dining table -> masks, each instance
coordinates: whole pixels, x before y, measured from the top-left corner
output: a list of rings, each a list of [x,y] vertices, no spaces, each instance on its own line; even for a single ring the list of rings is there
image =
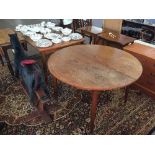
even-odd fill
[[[20,32],[18,30],[18,32],[13,29],[9,28],[3,28],[5,29],[0,29],[0,47],[2,50],[4,54],[5,59],[9,70],[12,76],[14,76],[14,71],[12,66],[10,60],[8,53],[8,49],[12,49],[12,47],[10,41],[9,34],[16,33],[19,39],[19,40],[24,47],[25,50],[27,50],[27,46],[28,44],[32,46],[34,48],[40,53],[43,67],[43,69],[46,75],[47,68],[46,65],[47,59],[47,55],[49,55],[58,50],[59,49],[70,46],[81,44],[84,42],[84,38],[76,40],[71,40],[66,42],[62,42],[57,44],[52,44],[52,46],[46,47],[37,47],[36,42],[32,40],[29,36],[24,35]]]
[[[10,41],[9,34],[15,33],[16,32],[12,29],[8,28],[3,28],[5,29],[0,29],[0,47],[4,55],[5,59],[6,62],[9,70],[12,76],[13,74],[14,76],[14,71],[12,66],[10,60],[8,53],[8,49],[11,49],[12,47]],[[24,37],[21,33],[17,33],[19,39],[22,44],[23,44],[24,48],[26,48],[25,38]]]
[[[97,109],[97,105],[99,97],[100,92],[103,91],[112,90],[125,87],[133,83],[141,76],[142,72],[142,66],[138,59],[126,52],[122,50],[115,48],[107,46],[101,45],[77,45],[64,48],[59,50],[50,56],[48,60],[48,69],[50,73],[54,76],[55,80],[53,80],[54,91],[57,92],[57,80],[76,88],[82,90],[88,90],[91,94],[91,116],[90,129],[90,133],[94,134],[95,121]]]

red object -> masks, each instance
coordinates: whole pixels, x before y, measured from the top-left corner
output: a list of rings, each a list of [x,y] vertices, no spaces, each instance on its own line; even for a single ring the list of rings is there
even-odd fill
[[[36,62],[36,61],[32,59],[27,59],[29,60],[25,60],[21,61],[21,64],[22,66],[27,65],[35,64]]]

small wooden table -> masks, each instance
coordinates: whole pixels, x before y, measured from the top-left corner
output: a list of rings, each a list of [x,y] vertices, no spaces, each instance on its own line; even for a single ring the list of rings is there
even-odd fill
[[[103,41],[105,45],[111,45],[111,46],[113,45],[115,47],[119,47],[117,48],[124,49],[122,48],[130,43],[133,43],[136,38],[134,38],[121,34],[119,34],[110,30],[106,29],[104,29],[104,31],[100,34],[99,34],[96,42],[98,42]],[[110,36],[109,33],[112,33]]]
[[[97,35],[101,33],[102,33],[103,29],[95,26],[84,26],[86,27],[79,28],[78,31],[82,34],[87,36],[88,35],[92,37],[92,42],[94,45]]]
[[[10,41],[9,34],[15,33],[15,31],[9,28],[5,28],[7,29],[0,29],[0,47],[2,48],[6,61],[8,67],[11,74],[14,75],[14,72],[11,64],[10,61],[7,51],[7,50],[11,48],[11,44]],[[25,43],[25,40],[23,36],[21,35],[23,34],[17,33],[20,41],[24,43]]]
[[[139,78],[142,73],[142,65],[135,57],[128,53],[118,49],[106,46],[100,45],[77,45],[62,49],[51,55],[48,61],[48,68],[51,74],[57,79],[65,83],[77,88],[84,90],[88,90],[92,92],[92,96],[91,119],[91,133],[93,133],[94,127],[94,122],[96,115],[96,110],[98,98],[99,91],[113,90],[114,89],[128,86],[134,82]]]

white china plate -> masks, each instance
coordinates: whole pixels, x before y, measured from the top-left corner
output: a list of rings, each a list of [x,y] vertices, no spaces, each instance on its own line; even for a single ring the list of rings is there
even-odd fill
[[[52,42],[56,44],[61,43],[63,41],[61,39],[57,38],[56,39],[52,39]]]
[[[55,39],[61,39],[63,37],[59,34],[53,33],[48,33],[44,35],[44,37],[52,40]]]
[[[30,37],[33,41],[37,41],[41,39],[43,35],[39,34],[32,34],[34,35],[30,35]]]
[[[35,35],[35,32],[29,31],[27,31],[23,33],[25,35],[31,37],[29,36]]]
[[[62,41],[66,42],[71,40],[71,38],[69,37],[64,37],[63,36]]]
[[[68,36],[73,40],[79,40],[83,38],[81,34],[77,33],[73,33]]]
[[[36,42],[36,46],[39,47],[48,47],[52,46],[52,42],[50,40],[46,39],[40,39],[40,40]]]

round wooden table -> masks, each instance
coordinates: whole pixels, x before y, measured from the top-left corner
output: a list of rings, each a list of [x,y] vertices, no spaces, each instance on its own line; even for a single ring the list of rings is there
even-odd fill
[[[125,51],[114,48],[108,46],[98,45],[74,45],[76,46],[71,46],[60,50],[51,55],[48,61],[48,68],[51,74],[57,79],[65,83],[77,88],[84,90],[88,90],[92,91],[92,96],[91,119],[91,133],[94,129],[94,123],[96,115],[96,110],[99,91],[105,91],[128,86],[137,80],[141,76],[142,72],[142,66],[140,62],[133,56]]]

